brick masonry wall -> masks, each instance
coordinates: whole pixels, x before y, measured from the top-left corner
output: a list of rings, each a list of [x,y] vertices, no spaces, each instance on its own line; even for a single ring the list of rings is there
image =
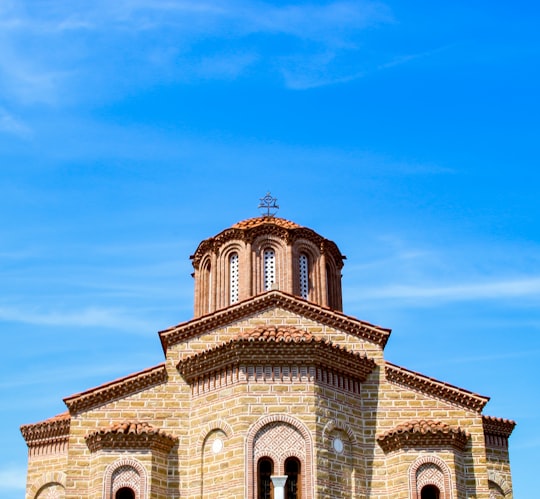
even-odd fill
[[[381,499],[409,499],[410,470],[417,459],[427,456],[437,456],[449,471],[452,498],[489,499],[488,468],[510,482],[508,455],[499,449],[489,449],[486,455],[481,416],[476,412],[386,380],[381,347],[355,336],[277,308],[214,330],[170,347],[166,361],[168,382],[73,416],[68,454],[32,458],[29,463],[29,487],[46,474],[65,472],[66,497],[70,499],[100,499],[103,494],[104,475],[111,464],[125,456],[133,456],[145,469],[150,497],[158,499],[195,498],[248,498],[259,442],[265,442],[265,431],[274,432],[275,442],[280,442],[280,433],[286,433],[297,442],[297,449],[288,449],[283,441],[267,451],[281,457],[298,452],[302,468],[304,499],[312,497],[334,499],[369,497]],[[323,336],[352,351],[367,353],[378,365],[357,392],[318,382],[313,371],[290,365],[287,376],[273,380],[265,375],[264,366],[247,368],[229,381],[205,385],[198,392],[190,387],[178,372],[177,365],[181,359],[227,341],[260,325],[289,325]],[[385,453],[376,441],[376,437],[402,423],[420,419],[431,419],[466,429],[471,436],[465,451],[438,448],[402,449]],[[168,456],[153,451],[129,450],[103,450],[91,453],[84,438],[96,430],[121,421],[144,421],[177,438],[178,442]],[[283,472],[283,458],[275,458],[275,471]],[[337,452],[332,443],[339,438],[344,449]],[[215,443],[219,438],[222,448]]]

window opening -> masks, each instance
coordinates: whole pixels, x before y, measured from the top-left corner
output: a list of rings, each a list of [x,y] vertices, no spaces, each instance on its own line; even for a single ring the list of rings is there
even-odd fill
[[[264,291],[271,290],[275,282],[275,254],[274,250],[270,249],[266,249],[264,252]]]
[[[212,286],[211,267],[210,262],[206,262],[206,263],[203,269],[203,291],[202,296],[204,305],[203,308],[203,313],[208,313],[212,311]]]
[[[230,304],[238,303],[239,297],[239,260],[238,253],[233,253],[229,259],[230,285]]]
[[[258,471],[257,475],[258,486],[257,499],[273,499],[273,488],[272,484],[271,477],[273,473],[273,461],[268,458],[261,458],[258,462]]]
[[[300,499],[300,468],[301,466],[299,460],[296,458],[292,457],[285,460],[285,473],[288,477],[285,485],[285,499]]]
[[[302,253],[299,258],[299,264],[300,296],[305,299],[309,298],[308,297],[309,287],[309,271],[308,258],[306,254]]]
[[[434,485],[427,485],[422,488],[421,493],[421,499],[439,499],[440,495],[440,492],[438,488]]]
[[[117,491],[115,495],[115,499],[135,499],[135,494],[133,490],[131,488],[127,487],[122,487]]]

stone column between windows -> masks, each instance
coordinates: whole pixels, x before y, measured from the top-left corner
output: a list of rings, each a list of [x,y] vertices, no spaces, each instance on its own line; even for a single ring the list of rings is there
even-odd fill
[[[287,475],[281,476],[279,476],[275,475],[270,477],[273,483],[274,489],[274,499],[284,499],[284,488],[286,481],[288,477]]]
[[[328,289],[329,283],[327,282],[329,278],[327,274],[326,265],[326,255],[322,247],[319,262],[318,268],[319,274],[319,287],[320,299],[319,303],[324,306],[329,306],[332,302],[331,298],[329,299],[328,293]]]

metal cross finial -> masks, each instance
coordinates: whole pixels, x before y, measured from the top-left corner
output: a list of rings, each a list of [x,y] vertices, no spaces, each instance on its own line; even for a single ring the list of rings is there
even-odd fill
[[[277,198],[273,198],[269,192],[262,198],[260,198],[260,203],[258,206],[259,209],[267,211],[264,213],[263,211],[263,216],[274,216],[279,208],[280,207],[276,204]]]

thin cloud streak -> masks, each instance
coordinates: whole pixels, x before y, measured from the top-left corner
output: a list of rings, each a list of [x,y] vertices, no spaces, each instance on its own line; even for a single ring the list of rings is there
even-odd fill
[[[392,285],[378,288],[370,288],[368,293],[361,292],[362,299],[417,299],[445,301],[494,300],[521,297],[540,297],[540,277],[478,283],[471,283],[443,286]]]
[[[151,322],[138,318],[136,318],[121,310],[98,307],[91,307],[76,311],[69,312],[57,311],[48,311],[44,312],[38,310],[20,309],[12,307],[0,307],[0,321],[21,323],[42,326],[77,327],[99,327],[123,330],[134,332],[146,332],[153,330]]]
[[[24,490],[26,486],[26,467],[20,466],[7,466],[7,467],[0,469],[0,490]]]

